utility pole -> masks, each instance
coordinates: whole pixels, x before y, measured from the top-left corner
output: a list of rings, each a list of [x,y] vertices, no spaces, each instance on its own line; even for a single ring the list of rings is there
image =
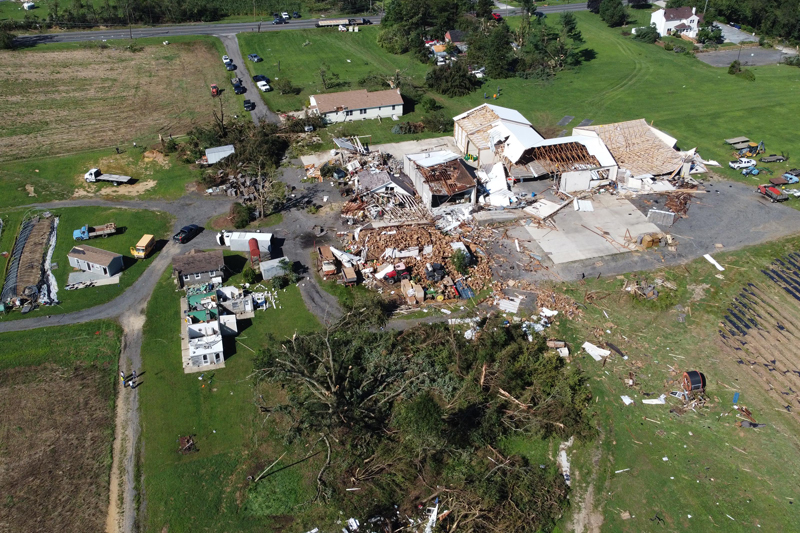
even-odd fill
[[[705,16],[707,8],[708,4],[708,0],[706,0],[704,9],[703,13]]]

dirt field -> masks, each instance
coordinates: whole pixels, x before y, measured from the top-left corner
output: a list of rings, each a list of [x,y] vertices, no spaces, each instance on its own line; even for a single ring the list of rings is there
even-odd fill
[[[104,529],[108,503],[108,472],[110,433],[113,413],[108,407],[108,375],[96,367],[68,368],[47,365],[36,367],[0,371],[0,442],[2,446],[0,457],[0,492],[3,496],[0,508],[0,531],[28,532],[51,531],[100,531]]]
[[[0,51],[0,113],[4,117],[0,132],[0,160],[15,160],[29,157],[61,155],[87,149],[116,145],[158,134],[183,134],[197,122],[211,120],[211,111],[219,105],[209,95],[209,84],[214,83],[225,89],[227,82],[216,49],[207,41],[145,46],[139,53],[116,49],[86,48],[46,51]],[[231,91],[222,96],[230,110],[234,110],[235,100]]]

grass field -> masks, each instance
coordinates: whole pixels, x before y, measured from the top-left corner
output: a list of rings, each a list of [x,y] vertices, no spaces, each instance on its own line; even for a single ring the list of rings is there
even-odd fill
[[[608,28],[597,16],[587,12],[577,12],[576,16],[591,58],[575,69],[563,72],[551,81],[527,80],[516,78],[487,81],[484,86],[467,97],[452,99],[438,97],[446,116],[452,116],[485,102],[483,92],[494,93],[500,87],[500,97],[494,103],[519,110],[537,126],[552,126],[566,115],[576,116],[575,120],[563,129],[569,130],[585,118],[598,124],[643,118],[677,138],[681,149],[698,147],[704,158],[726,162],[731,156],[722,139],[743,135],[766,143],[768,153],[793,152],[797,150],[793,118],[800,109],[800,69],[786,66],[753,67],[757,81],[750,82],[728,75],[725,69],[711,67],[692,57],[678,54],[622,36],[621,29]],[[298,108],[315,92],[322,88],[317,71],[323,63],[350,85],[336,90],[357,88],[357,79],[369,72],[392,74],[397,68],[420,85],[428,68],[408,56],[392,56],[378,47],[375,41],[379,28],[366,28],[357,34],[310,30],[239,36],[243,54],[258,52],[266,61],[247,68],[273,78],[285,75],[303,90],[298,96],[282,96],[272,91],[264,96],[270,106],[282,110]],[[415,137],[391,134],[392,122],[363,121],[348,124],[348,129],[361,134],[372,134],[371,143],[406,141]],[[629,10],[639,21],[628,26],[639,26],[649,21],[649,10]],[[720,173],[744,181],[755,182],[723,167]],[[558,15],[549,15],[546,20],[551,24],[558,23]],[[415,113],[403,119],[416,120],[420,114]],[[281,63],[281,72],[276,71],[278,59]],[[774,168],[788,168],[789,163]]]
[[[784,389],[777,374],[736,362],[746,354],[726,350],[718,333],[719,325],[737,296],[751,282],[763,288],[768,299],[794,317],[797,302],[770,283],[761,272],[771,261],[799,248],[798,237],[736,252],[713,255],[727,269],[721,274],[702,258],[683,267],[597,280],[567,286],[565,292],[587,307],[582,321],[561,320],[551,335],[568,340],[579,362],[591,378],[600,436],[596,442],[578,443],[571,454],[575,492],[572,497],[573,520],[586,526],[594,510],[604,520],[602,531],[763,531],[793,530],[800,519],[797,482],[800,421],[794,408],[790,415],[782,406],[795,401],[778,393]],[[668,396],[666,405],[643,405],[641,400],[678,390],[676,381],[684,371],[696,369],[707,375],[708,406],[681,415],[670,412],[682,403]],[[675,292],[662,287],[657,301],[636,301],[622,289],[625,279],[651,280],[659,277],[676,283]],[[616,344],[628,357],[627,361],[614,354],[605,366],[579,351],[583,342]],[[740,404],[748,406],[757,420],[768,427],[756,430],[736,427],[736,411],[732,410],[733,392],[741,392]],[[775,353],[783,365],[792,367],[797,358],[792,347],[789,353],[775,345]],[[629,395],[637,404],[625,407],[619,395]],[[637,385],[629,389],[622,380],[633,374]],[[654,518],[656,514],[666,522],[662,527]],[[774,384],[775,392],[757,374]],[[621,513],[628,511],[633,517],[625,520]],[[679,313],[685,313],[685,322],[678,321]]]
[[[162,39],[144,39],[134,42],[140,51],[132,52],[125,49],[131,41],[109,41],[104,49],[96,43],[40,45],[33,48],[0,52],[0,112],[4,117],[4,125],[0,130],[0,160],[8,161],[40,156],[50,157],[103,147],[125,146],[134,141],[143,144],[155,141],[158,134],[182,135],[195,125],[210,122],[218,103],[210,96],[209,84],[216,83],[225,90],[229,76],[220,60],[222,45],[216,38],[206,37],[177,38],[168,47],[161,44]],[[242,98],[224,90],[222,100],[231,115],[240,108]]]
[[[168,238],[172,228],[172,216],[161,212],[127,209],[112,209],[100,207],[81,207],[50,210],[55,215],[60,217],[56,245],[52,260],[59,265],[53,272],[59,287],[58,297],[62,301],[59,305],[40,308],[27,315],[13,312],[6,316],[6,320],[24,318],[43,314],[52,315],[71,312],[101,304],[109,301],[118,296],[133,284],[151,263],[157,254],[153,254],[145,260],[134,260],[130,255],[130,247],[134,246],[143,234],[152,234],[162,240]],[[115,222],[118,228],[124,228],[124,232],[105,238],[92,239],[80,243],[122,254],[125,262],[125,269],[118,284],[86,288],[74,291],[64,290],[69,274],[73,271],[68,262],[67,253],[77,244],[72,237],[72,231],[84,225],[100,225],[110,222]],[[20,210],[7,212],[3,218],[5,226],[0,242],[9,251],[25,212]],[[4,273],[7,259],[0,257]]]
[[[274,433],[274,423],[260,418],[250,376],[253,370],[253,350],[264,344],[269,333],[282,340],[296,332],[306,332],[318,327],[316,320],[305,308],[298,289],[293,286],[280,293],[281,309],[258,311],[251,324],[242,330],[226,356],[226,368],[206,375],[198,381],[199,374],[184,374],[181,368],[179,330],[179,297],[170,278],[165,273],[149,303],[142,350],[144,383],[139,390],[144,444],[143,469],[147,513],[142,522],[146,531],[162,531],[166,526],[171,531],[259,531],[274,530],[274,520],[266,516],[273,514],[293,514],[292,507],[307,499],[307,489],[297,481],[305,476],[305,470],[286,470],[258,485],[251,498],[246,477],[264,468],[280,456],[285,446]],[[179,435],[195,435],[199,452],[185,456],[177,453]],[[242,261],[225,258],[238,270]],[[279,492],[281,499],[268,498]]]
[[[0,492],[3,496],[0,508],[0,523],[5,531],[104,531],[108,503],[109,477],[114,420],[114,398],[121,331],[115,323],[102,321],[73,326],[50,328],[33,332],[5,333],[0,336],[0,421]]]

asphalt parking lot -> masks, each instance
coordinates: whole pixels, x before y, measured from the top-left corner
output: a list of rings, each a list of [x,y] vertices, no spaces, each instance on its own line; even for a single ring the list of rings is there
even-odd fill
[[[759,47],[745,47],[741,48],[734,48],[712,52],[697,53],[696,57],[705,63],[715,67],[723,67],[727,68],[732,62],[738,59],[744,66],[756,66],[771,65],[781,63],[783,59],[787,54],[777,49],[767,49]]]

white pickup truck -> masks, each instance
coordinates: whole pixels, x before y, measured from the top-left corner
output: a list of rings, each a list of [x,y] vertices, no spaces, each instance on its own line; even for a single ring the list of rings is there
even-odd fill
[[[85,181],[91,183],[99,181],[105,181],[113,183],[114,185],[125,184],[134,178],[128,176],[109,174],[103,174],[99,169],[95,168],[85,173]]]

